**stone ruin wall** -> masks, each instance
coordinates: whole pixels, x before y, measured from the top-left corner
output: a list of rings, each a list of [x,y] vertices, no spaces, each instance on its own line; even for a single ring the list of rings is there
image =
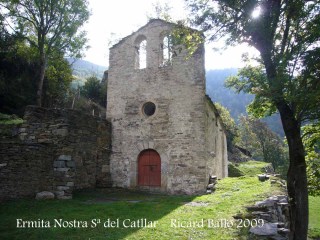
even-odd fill
[[[207,175],[216,175],[218,179],[221,179],[228,176],[228,163],[227,158],[228,160],[227,149],[226,132],[221,119],[217,110],[210,98],[206,95],[206,150],[208,162],[207,163],[207,171],[208,171]]]
[[[100,187],[108,187],[112,185],[111,182],[109,161],[110,145],[110,123],[104,120],[72,110],[64,109],[46,109],[33,106],[28,106],[25,113],[24,122],[12,129],[0,124],[0,200],[12,199],[23,197],[34,197],[37,192],[48,191],[53,192],[58,199],[67,199],[72,197],[72,190],[76,189]]]

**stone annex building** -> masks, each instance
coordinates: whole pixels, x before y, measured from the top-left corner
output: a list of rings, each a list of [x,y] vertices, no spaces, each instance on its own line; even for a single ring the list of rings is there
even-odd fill
[[[113,186],[127,188],[137,188],[174,194],[189,194],[204,193],[208,183],[210,175],[215,175],[219,178],[227,177],[227,154],[226,137],[221,120],[210,98],[205,95],[205,87],[204,48],[202,44],[191,57],[187,58],[187,51],[175,51],[172,41],[171,32],[175,25],[158,19],[152,19],[149,23],[111,47],[107,87],[107,118],[112,124],[112,150],[110,158],[110,169]]]

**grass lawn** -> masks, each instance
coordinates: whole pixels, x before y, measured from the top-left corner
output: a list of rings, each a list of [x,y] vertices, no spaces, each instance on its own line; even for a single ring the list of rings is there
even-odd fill
[[[251,160],[246,162],[240,163],[236,165],[239,169],[240,170],[245,174],[243,175],[251,176],[255,176],[258,174],[265,173],[265,167],[266,167],[270,165],[270,163],[263,162],[259,161],[255,161]]]
[[[239,178],[227,178],[219,181],[218,188],[215,194],[199,196],[174,196],[145,194],[119,190],[114,192],[105,190],[85,191],[75,194],[74,199],[62,201],[57,200],[45,201],[23,200],[13,201],[0,205],[0,216],[2,220],[0,227],[0,239],[218,239],[245,239],[244,232],[235,227],[236,223],[231,216],[245,211],[243,207],[264,198],[272,192],[279,191],[275,187],[271,187],[270,182],[259,182],[257,177],[241,177]],[[51,228],[17,228],[17,219],[33,221],[49,221]],[[87,222],[87,227],[78,228],[68,227],[54,227],[54,219],[62,219],[69,222],[75,220]],[[125,227],[131,223],[137,223],[140,218],[154,223],[152,227]],[[102,226],[109,221],[119,221],[119,227]],[[100,219],[100,223],[95,227],[91,227],[92,219]],[[234,227],[225,227],[227,223],[233,222]],[[212,226],[207,223],[211,220]],[[189,224],[193,226],[185,226]]]
[[[108,189],[86,190],[75,193],[73,200],[49,200],[45,201],[25,200],[12,201],[0,204],[0,239],[114,239],[169,239],[173,240],[178,239],[224,240],[233,239],[247,239],[248,228],[237,228],[237,223],[232,216],[241,213],[245,213],[244,206],[251,205],[256,201],[264,199],[268,196],[281,193],[279,188],[275,185],[271,185],[269,181],[259,182],[257,176],[243,176],[236,178],[227,178],[219,181],[217,189],[214,194],[199,196],[174,196],[150,194],[133,192],[117,189]],[[310,197],[310,226],[309,237],[320,237],[319,215],[320,209],[320,197]],[[22,219],[19,224],[23,226],[22,221],[33,221],[39,223],[43,220],[49,224],[50,228],[17,228],[17,219]],[[258,171],[261,167],[260,163],[256,165],[256,169],[249,163],[249,171]],[[79,227],[72,227],[74,220],[82,222]],[[64,228],[55,223],[55,219],[64,222]],[[91,220],[101,220],[97,225],[92,224]],[[140,226],[145,224],[144,219],[150,224],[146,227]]]
[[[320,196],[315,197],[311,196],[309,196],[309,237],[320,239]]]

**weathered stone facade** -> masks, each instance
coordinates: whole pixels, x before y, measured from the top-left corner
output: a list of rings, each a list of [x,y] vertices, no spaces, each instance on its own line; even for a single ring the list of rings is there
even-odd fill
[[[175,25],[157,19],[151,21],[136,32],[123,39],[110,49],[110,58],[108,74],[107,101],[107,117],[112,123],[112,150],[110,163],[113,185],[117,187],[145,189],[176,194],[191,194],[204,193],[209,179],[209,175],[216,175],[220,178],[227,176],[227,158],[226,137],[218,114],[211,101],[205,94],[204,46],[202,44],[191,57],[187,58],[187,51],[182,51],[175,55],[164,64],[164,46],[164,38],[170,34]],[[139,156],[149,148],[159,154],[161,161],[161,182],[157,186],[145,184],[139,184],[140,180],[146,178],[140,176],[139,163]],[[142,51],[139,45],[142,41],[146,41],[146,68],[139,69],[139,55]],[[146,103],[153,103],[150,115],[146,109]]]
[[[26,110],[23,123],[12,129],[0,124],[0,200],[24,197],[35,197],[37,192],[46,191],[53,192],[58,199],[66,199],[71,198],[73,189],[100,187],[111,187],[111,181],[109,160],[110,144],[110,123],[105,120],[81,113],[77,111],[65,109],[46,109],[33,106],[29,106]]]

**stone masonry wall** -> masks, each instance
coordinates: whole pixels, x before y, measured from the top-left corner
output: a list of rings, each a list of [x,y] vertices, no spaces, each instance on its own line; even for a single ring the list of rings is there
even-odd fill
[[[227,151],[227,147],[226,134],[221,119],[217,110],[211,100],[207,95],[206,98],[206,130],[207,157],[208,161],[207,168],[208,172],[207,174],[212,176],[213,175],[217,176],[220,179],[228,176]]]
[[[13,129],[0,125],[0,200],[24,197],[34,197],[37,192],[44,191],[52,191],[59,199],[67,199],[72,197],[72,190],[75,189],[111,186],[110,167],[109,163],[110,141],[110,123],[104,120],[97,118],[72,110],[50,109],[46,109],[33,106],[28,106],[25,113],[24,122]]]

